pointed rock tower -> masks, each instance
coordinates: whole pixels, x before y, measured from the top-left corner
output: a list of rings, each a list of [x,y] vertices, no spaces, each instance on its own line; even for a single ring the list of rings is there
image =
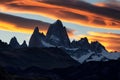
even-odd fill
[[[21,48],[26,48],[27,46],[27,44],[25,40],[24,40],[21,46]]]
[[[39,28],[37,26],[34,30],[34,31],[30,39],[29,43],[29,47],[42,47],[41,40],[45,39],[45,35],[43,33],[39,33]]]
[[[70,42],[66,29],[63,25],[61,21],[59,20],[58,19],[55,23],[51,24],[46,35],[46,38],[48,42],[56,46],[59,46],[70,47]]]
[[[16,48],[14,49],[19,48],[20,48],[20,44],[18,42],[16,37],[13,37],[10,41],[9,45],[13,48]]]

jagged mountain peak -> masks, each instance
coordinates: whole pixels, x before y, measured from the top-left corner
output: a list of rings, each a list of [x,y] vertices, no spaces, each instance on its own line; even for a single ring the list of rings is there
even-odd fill
[[[98,46],[103,46],[100,42],[96,41],[93,41],[89,44],[93,45]]]
[[[103,51],[101,50],[106,50],[104,46],[99,42],[98,41],[94,41],[90,43],[91,50],[97,52],[95,53],[99,53]]]
[[[57,20],[56,22],[50,25],[48,31],[46,35],[47,41],[56,46],[60,46],[69,47],[70,46],[70,42],[67,32],[66,28],[65,28],[60,20]]]
[[[17,42],[18,44],[17,38],[15,36],[11,38],[10,43],[15,42]]]
[[[15,36],[10,39],[12,40],[17,40],[17,38]]]
[[[58,19],[59,20],[57,20],[53,23],[58,26],[55,27],[63,27],[62,21]]]
[[[87,37],[83,37],[85,38],[82,38],[79,40],[78,41],[74,40],[71,42],[72,47],[76,48],[85,49],[89,49],[90,47],[90,45],[88,41]]]
[[[37,27],[36,26],[33,33],[39,33],[39,28]]]
[[[88,42],[88,38],[86,37],[82,38],[81,37],[81,41],[83,41]]]
[[[41,45],[41,40],[45,39],[45,35],[44,34],[39,32],[39,28],[37,27],[35,27],[33,34],[31,36],[29,43],[29,47],[41,47],[42,43]]]
[[[14,36],[15,37],[11,38],[9,45],[13,48],[20,48],[20,44],[18,42],[16,37]]]
[[[26,41],[24,39],[23,44],[25,43],[26,45]]]
[[[21,48],[23,48],[27,47],[27,44],[25,40],[24,40],[21,46]]]

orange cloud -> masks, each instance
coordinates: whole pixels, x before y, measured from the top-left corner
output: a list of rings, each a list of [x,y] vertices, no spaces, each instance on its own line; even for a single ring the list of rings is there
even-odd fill
[[[95,6],[85,2],[76,0],[64,0],[66,1],[60,0],[59,1],[53,0],[8,0],[6,1],[7,0],[3,1],[0,4],[1,9],[4,11],[22,12],[30,13],[44,15],[42,16],[47,16],[54,19],[58,19],[58,18],[63,20],[64,21],[79,24],[81,25],[94,27],[98,28],[115,29],[120,29],[120,14],[119,16],[120,11],[111,9],[112,8],[108,8]]]
[[[36,20],[29,19],[15,16],[2,13],[0,13],[0,30],[4,30],[17,32],[28,33],[32,33],[34,28],[37,26],[39,27],[41,33],[42,31],[45,35],[47,31],[50,24],[50,23],[45,22]],[[73,35],[74,31],[74,30],[67,28],[67,31],[69,36],[73,36],[74,34]]]
[[[120,53],[120,44],[119,46],[120,40],[120,34],[113,33],[109,33],[95,32],[89,32],[88,35],[85,35],[88,37],[89,41],[98,41],[104,45],[107,49],[109,51],[119,51]]]
[[[120,11],[120,1],[114,0],[115,1],[104,2],[98,3],[93,4],[100,7],[104,7],[114,9]]]
[[[36,20],[28,19],[20,17],[10,15],[2,13],[0,13],[0,30],[5,30],[17,32],[30,33],[31,33],[36,26],[38,26],[40,29],[40,31],[44,32],[45,34],[49,26],[49,23],[44,22]]]

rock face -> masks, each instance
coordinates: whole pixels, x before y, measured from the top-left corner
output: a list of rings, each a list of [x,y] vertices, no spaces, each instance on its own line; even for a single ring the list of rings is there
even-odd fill
[[[37,26],[34,30],[34,31],[30,39],[29,43],[29,47],[42,47],[41,40],[45,39],[45,35],[44,34],[39,32],[39,28]]]
[[[51,24],[48,30],[46,37],[47,41],[56,46],[59,46],[70,47],[70,42],[69,38],[67,34],[66,28],[65,28],[60,20],[57,20],[55,23]]]
[[[20,45],[17,40],[16,37],[13,37],[10,41],[9,45],[13,48],[16,49],[16,48],[20,48]]]
[[[6,43],[4,41],[3,43],[1,39],[0,42],[0,50],[4,50],[12,48]]]

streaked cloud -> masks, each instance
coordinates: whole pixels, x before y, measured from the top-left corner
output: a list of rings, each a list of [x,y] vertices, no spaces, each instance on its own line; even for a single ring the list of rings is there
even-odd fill
[[[98,41],[102,43],[107,49],[107,50],[112,51],[119,51],[120,53],[120,47],[119,42],[120,44],[120,34],[113,33],[109,33],[95,32],[88,32],[88,35],[86,35],[90,41]]]
[[[45,22],[37,20],[29,19],[20,17],[7,14],[1,13],[0,14],[0,30],[4,30],[16,32],[28,33],[32,33],[34,28],[37,26],[38,27],[39,27],[41,33],[42,31],[45,35],[49,27],[50,23]],[[67,28],[68,35],[71,37],[72,36],[74,36],[74,30]]]
[[[5,12],[25,13],[26,13],[42,15],[53,19],[60,19],[66,22],[68,22],[78,24],[89,27],[101,28],[110,29],[115,29],[120,30],[120,11],[119,5],[118,1],[117,3],[115,2],[113,3],[108,0],[109,2],[100,3],[94,4],[93,5],[83,1],[84,0],[1,0],[0,3],[0,11]],[[10,15],[0,13],[0,29],[5,30],[17,31],[22,32],[31,32],[32,30],[35,26],[39,26],[40,30],[41,31],[45,32],[48,28],[49,23],[44,22],[36,20],[28,19]],[[120,34],[112,33],[103,33],[93,32],[89,32],[88,35],[84,35],[87,36],[90,40],[91,41],[95,40],[99,41],[106,46],[109,51],[120,51],[120,45],[119,47],[120,39]],[[74,36],[74,30],[68,29],[67,30],[68,32],[70,37],[78,38],[79,37],[83,35]],[[112,42],[112,47],[111,45]],[[117,1],[119,0],[115,0]]]
[[[105,2],[95,3],[96,6],[105,7],[113,9],[118,10],[120,11],[120,0],[108,0]]]
[[[0,13],[0,29],[2,30],[6,30],[18,32],[31,33],[36,26],[38,26],[40,29],[40,31],[46,31],[48,29],[49,23],[40,21],[39,20],[35,20],[19,17],[15,16],[2,13]]]
[[[83,1],[75,0],[3,0],[5,1],[1,1],[0,6],[3,11],[8,11],[19,12],[23,12],[28,13],[37,14],[49,17],[55,19],[60,19],[64,21],[69,22],[86,26],[91,27],[99,28],[114,29],[120,29],[120,11],[115,9],[111,9],[110,7],[99,7],[88,3]]]

